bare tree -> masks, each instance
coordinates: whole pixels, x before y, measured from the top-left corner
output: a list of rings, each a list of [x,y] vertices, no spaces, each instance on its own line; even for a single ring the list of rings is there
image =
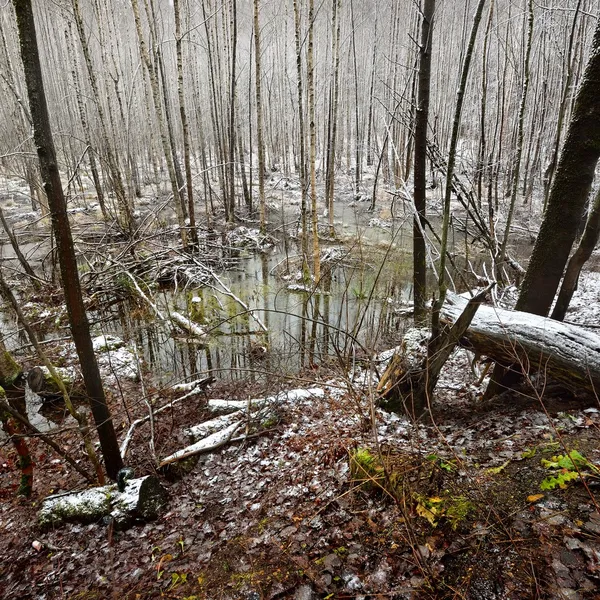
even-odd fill
[[[265,186],[265,152],[262,97],[261,40],[261,35],[259,19],[259,0],[253,0],[254,45],[255,67],[255,93],[256,103],[257,125],[258,165],[260,229],[264,234],[266,223]]]
[[[185,103],[184,84],[184,77],[182,51],[182,40],[180,10],[179,0],[174,0],[173,4],[175,24],[175,31],[177,62],[178,82],[178,97],[181,123],[182,127],[184,152],[184,164],[186,181],[187,201],[191,243],[197,245],[198,243],[198,237],[196,228],[194,199],[190,153],[190,139],[188,122]]]
[[[13,0],[19,33],[22,59],[36,144],[44,187],[49,203],[54,233],[57,246],[66,304],[73,337],[79,359],[92,412],[98,433],[108,475],[114,479],[123,465],[115,432],[106,400],[89,330],[89,325],[83,302],[74,248],[50,125],[38,49],[34,17],[30,0]]]
[[[425,242],[423,231],[425,226],[426,202],[427,141],[430,93],[431,55],[435,0],[423,0],[421,14],[421,31],[419,51],[418,95],[415,125],[414,184],[414,200],[416,212],[414,217],[413,234],[413,269],[414,319],[416,324],[423,324],[427,319],[426,305],[426,279],[427,275]]]

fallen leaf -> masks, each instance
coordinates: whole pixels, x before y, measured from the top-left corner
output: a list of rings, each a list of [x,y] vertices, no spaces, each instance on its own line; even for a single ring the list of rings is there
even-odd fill
[[[533,494],[535,495],[530,495],[527,497],[527,501],[530,502],[536,502],[545,496],[543,495],[545,494]]]

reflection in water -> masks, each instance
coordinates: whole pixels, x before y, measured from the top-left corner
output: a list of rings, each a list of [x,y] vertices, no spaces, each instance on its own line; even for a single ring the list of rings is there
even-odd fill
[[[273,252],[249,256],[240,260],[235,268],[218,274],[231,291],[249,307],[251,315],[235,299],[219,291],[219,286],[162,291],[154,297],[162,311],[176,310],[203,325],[209,334],[205,340],[199,341],[156,321],[136,306],[121,306],[109,324],[107,332],[136,340],[151,371],[164,384],[209,373],[219,378],[234,381],[239,379],[262,380],[270,375],[290,376],[305,367],[314,367],[331,359],[345,356],[350,352],[372,351],[397,324],[391,301],[407,300],[407,267],[398,260],[388,259],[379,273],[384,254],[372,252],[368,259],[337,251],[337,259],[327,263],[319,291],[289,291],[286,286],[301,283],[293,270],[299,259],[275,250]],[[260,329],[254,316],[265,324],[267,333]],[[287,272],[288,261],[292,272]]]

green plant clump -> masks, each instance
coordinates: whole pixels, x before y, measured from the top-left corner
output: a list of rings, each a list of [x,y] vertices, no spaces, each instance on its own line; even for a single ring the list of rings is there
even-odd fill
[[[562,489],[566,488],[568,483],[582,477],[596,477],[600,476],[600,469],[579,452],[576,450],[572,450],[563,455],[559,455],[553,456],[550,460],[542,459],[541,464],[552,473],[541,482],[540,487],[543,490],[552,490],[558,487]]]

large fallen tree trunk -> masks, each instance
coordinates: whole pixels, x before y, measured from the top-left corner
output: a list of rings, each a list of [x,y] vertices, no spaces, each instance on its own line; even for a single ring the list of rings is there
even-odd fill
[[[505,367],[520,367],[524,373],[532,374],[539,371],[545,376],[560,383],[574,392],[583,391],[594,393],[600,389],[600,337],[580,327],[519,311],[511,311],[489,306],[480,306],[469,327],[461,337],[460,344],[490,358]],[[441,311],[440,320],[447,324],[454,323],[464,309],[468,301],[466,297],[449,294]]]

